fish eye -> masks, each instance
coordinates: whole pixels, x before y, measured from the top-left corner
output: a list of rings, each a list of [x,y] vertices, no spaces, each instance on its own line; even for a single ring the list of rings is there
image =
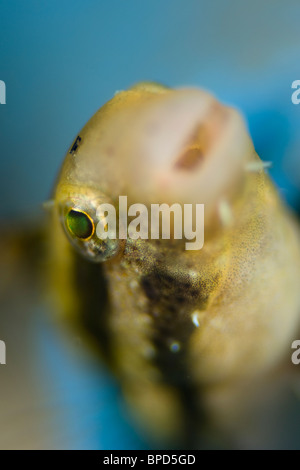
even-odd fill
[[[103,225],[104,221],[101,213],[98,213],[98,208],[100,204],[107,201],[111,202],[106,196],[98,195],[94,196],[93,192],[89,198],[87,191],[84,196],[80,195],[70,196],[68,198],[60,200],[58,206],[58,214],[64,231],[69,241],[75,250],[81,255],[90,261],[95,262],[102,262],[110,259],[114,257],[124,249],[125,244],[118,239],[108,237],[103,239],[97,235],[97,228],[99,224]]]
[[[88,241],[93,235],[95,230],[95,226],[93,221],[91,217],[85,212],[77,209],[71,208],[66,216],[66,225],[70,233],[75,237],[81,240]]]

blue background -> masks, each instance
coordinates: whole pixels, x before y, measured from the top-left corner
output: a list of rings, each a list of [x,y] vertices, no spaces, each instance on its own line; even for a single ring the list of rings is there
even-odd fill
[[[24,218],[37,211],[41,203],[48,198],[56,175],[66,150],[79,130],[100,106],[111,97],[116,90],[124,89],[141,80],[155,80],[171,86],[196,85],[212,91],[218,98],[239,108],[245,116],[258,153],[265,160],[274,162],[271,173],[286,200],[295,207],[300,207],[300,106],[291,104],[292,82],[300,77],[300,4],[298,0],[148,0],[106,0],[59,0],[44,1],[0,0],[0,79],[5,81],[7,89],[7,105],[0,105],[0,220]],[[57,413],[57,428],[63,424],[67,438],[64,445],[70,448],[141,448],[145,445],[128,423],[118,389],[106,372],[98,374],[98,366],[87,353],[78,351],[45,320],[35,323],[37,348],[40,354],[35,369],[42,382],[47,378],[52,395],[64,404]],[[76,352],[69,355],[70,348]]]

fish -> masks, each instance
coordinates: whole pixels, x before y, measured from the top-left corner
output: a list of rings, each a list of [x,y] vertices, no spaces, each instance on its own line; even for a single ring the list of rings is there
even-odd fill
[[[48,275],[48,294],[58,318],[85,332],[86,343],[103,360],[118,379],[138,427],[159,443],[196,448],[209,436],[218,441],[218,435],[236,437],[263,398],[270,404],[275,372],[287,361],[300,324],[300,230],[295,217],[282,200],[268,174],[269,163],[261,160],[257,154],[240,111],[221,103],[209,92],[191,87],[173,89],[154,83],[143,82],[117,94],[99,109],[78,134],[66,153],[50,203]],[[113,205],[118,216],[121,212],[118,203],[120,196],[126,196],[128,205],[143,204],[147,209],[160,204],[162,217],[170,215],[170,207],[202,204],[204,208],[204,242],[201,249],[186,250],[186,240],[176,238],[171,228],[169,239],[130,237],[121,217],[117,218],[118,229],[127,235],[122,238],[98,238],[98,227],[108,230],[104,212],[97,209],[102,205]]]

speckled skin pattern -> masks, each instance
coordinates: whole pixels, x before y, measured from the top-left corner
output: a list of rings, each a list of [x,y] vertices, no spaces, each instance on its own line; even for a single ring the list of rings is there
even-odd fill
[[[177,438],[197,433],[198,421],[229,421],[251,402],[249,384],[259,384],[288,354],[299,325],[300,299],[300,254],[299,231],[292,216],[281,201],[254,149],[239,112],[218,103],[210,94],[196,89],[171,90],[154,84],[140,84],[127,91],[119,92],[90,119],[68,151],[57,182],[54,199],[51,272],[61,312],[72,321],[82,322],[83,311],[90,309],[89,331],[102,349],[102,353],[120,380],[125,394],[144,424],[158,436]],[[120,240],[118,255],[110,256],[109,244],[101,262],[93,263],[93,256],[100,242],[95,239],[85,242],[74,240],[63,230],[66,207],[82,208],[94,219],[97,204],[108,201],[117,204],[119,195],[127,195],[129,204],[140,202],[149,207],[151,203],[203,203],[205,207],[205,240],[203,248],[197,251],[185,251],[184,240]],[[77,258],[76,250],[87,259]]]

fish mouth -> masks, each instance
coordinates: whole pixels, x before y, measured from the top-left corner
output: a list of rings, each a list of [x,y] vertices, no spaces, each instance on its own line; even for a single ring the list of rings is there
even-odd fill
[[[206,205],[206,214],[213,210],[222,198],[231,199],[238,190],[244,178],[246,161],[255,153],[242,117],[235,109],[220,103],[211,95],[204,91],[193,89],[181,89],[159,96],[154,104],[148,105],[141,109],[131,128],[126,134],[126,145],[121,149],[124,156],[126,178],[130,185],[129,193],[134,194],[136,201],[141,199],[149,203],[202,203]]]
[[[230,118],[230,110],[216,102],[211,105],[201,122],[197,123],[194,129],[189,136],[185,145],[179,156],[175,160],[173,164],[175,170],[194,171],[200,166],[205,164],[206,159],[210,157],[211,150],[217,142],[222,144],[222,139],[224,138]]]

